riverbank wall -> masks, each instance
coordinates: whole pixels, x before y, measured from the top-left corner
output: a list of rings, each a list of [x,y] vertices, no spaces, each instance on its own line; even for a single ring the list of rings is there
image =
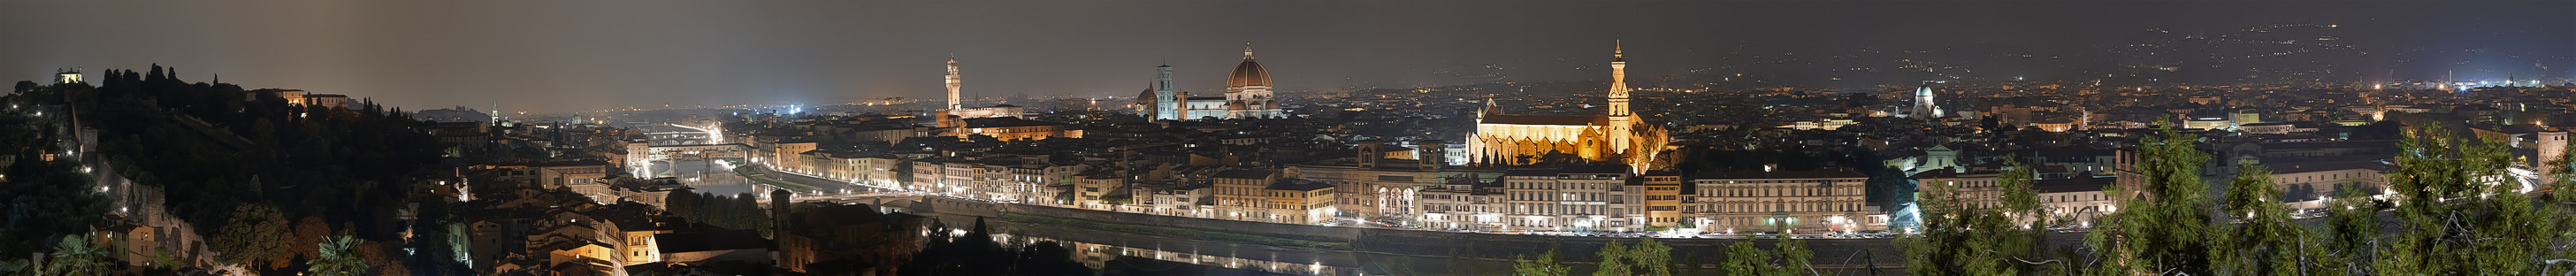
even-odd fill
[[[1168,216],[1014,204],[1003,204],[947,199],[924,199],[913,210],[957,217],[996,217],[1007,213],[1125,224],[1147,225],[1207,231],[1249,234],[1324,242],[1348,242],[1351,252],[1370,255],[1501,260],[1536,256],[1552,249],[1558,251],[1558,260],[1576,263],[1587,263],[1600,258],[1592,253],[1613,241],[1633,245],[1643,239],[1537,235],[1471,233],[1375,228],[1313,226]],[[1875,269],[1901,272],[1906,260],[1903,250],[1889,238],[1859,238],[1855,239],[1798,239],[1813,253],[1811,261],[1817,268],[1841,271]],[[1723,258],[1726,247],[1738,242],[1749,242],[1761,249],[1772,249],[1777,239],[1680,238],[1655,240],[1673,248],[1677,264],[1712,264]],[[2079,244],[2083,233],[2052,233],[2042,246],[2052,247]]]
[[[916,211],[927,206],[928,212],[967,216],[999,217],[1003,213],[1030,215],[1111,223],[1173,227],[1196,230],[1248,234],[1323,242],[1351,242],[1360,236],[1361,228],[1316,226],[1154,215],[1019,204],[1006,204],[939,198],[933,197],[914,204]]]

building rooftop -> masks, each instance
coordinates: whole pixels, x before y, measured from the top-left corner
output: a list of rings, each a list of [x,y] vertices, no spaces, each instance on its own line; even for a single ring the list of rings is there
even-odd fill
[[[1694,177],[1698,180],[1761,179],[1808,179],[1831,178],[1866,178],[1867,176],[1856,171],[1843,168],[1830,168],[1810,171],[1745,171],[1721,173],[1704,174]]]
[[[1318,181],[1302,179],[1281,179],[1265,188],[1275,190],[1311,191],[1334,188],[1334,185]]]
[[[2116,178],[2104,177],[2076,177],[2078,178],[2035,180],[2032,189],[2039,193],[2056,193],[2102,191],[2104,187],[2116,183]]]
[[[1220,178],[1251,179],[1268,178],[1273,172],[1267,169],[1232,169],[1216,173],[1211,177]]]
[[[698,252],[726,250],[755,249],[767,249],[770,244],[770,240],[760,237],[756,230],[743,229],[741,230],[724,230],[657,234],[653,236],[656,241],[659,250],[664,253]]]
[[[1608,117],[1601,115],[1524,115],[1486,114],[1480,124],[1505,124],[1528,125],[1607,125]]]
[[[1044,121],[1030,120],[1013,117],[990,117],[988,118],[969,118],[963,119],[966,127],[973,128],[1016,127],[1029,126],[1042,126],[1063,125],[1058,123]]]

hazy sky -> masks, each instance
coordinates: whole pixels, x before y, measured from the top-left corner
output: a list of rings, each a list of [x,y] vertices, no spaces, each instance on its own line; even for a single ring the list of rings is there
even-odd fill
[[[1737,66],[1754,53],[1991,47],[2096,52],[2104,46],[2140,40],[2147,27],[2190,32],[2220,32],[2265,24],[2341,24],[2369,32],[2340,34],[2350,43],[2503,52],[2500,63],[2576,64],[2576,1],[2477,2],[2217,1],[2113,2],[2019,1],[1853,1],[1810,3],[1719,1],[460,1],[4,1],[0,11],[0,80],[42,80],[58,67],[143,69],[154,63],[179,69],[189,81],[206,81],[220,73],[224,81],[254,88],[294,88],[364,97],[411,110],[504,102],[503,109],[551,111],[633,106],[765,103],[835,103],[887,97],[936,98],[942,93],[942,64],[953,52],[963,64],[969,94],[1131,96],[1146,86],[1156,64],[1177,66],[1178,85],[1189,91],[1217,91],[1248,41],[1283,91],[1375,86],[1409,87],[1478,81],[1455,72],[1500,72],[1512,80],[1585,80],[1607,75],[1587,68],[1606,62],[1612,39],[1625,39],[1633,76],[1680,74],[1695,68]],[[2567,69],[2533,69],[2533,74],[2568,76]]]

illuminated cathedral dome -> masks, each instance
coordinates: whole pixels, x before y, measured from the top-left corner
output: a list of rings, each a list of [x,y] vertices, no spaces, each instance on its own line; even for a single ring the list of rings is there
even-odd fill
[[[1227,83],[1227,87],[1232,88],[1237,88],[1251,86],[1271,86],[1270,76],[1262,66],[1255,61],[1248,43],[1244,53],[1243,60],[1232,72]]]

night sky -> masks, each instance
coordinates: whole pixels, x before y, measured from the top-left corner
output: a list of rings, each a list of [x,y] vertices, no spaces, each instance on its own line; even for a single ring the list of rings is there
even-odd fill
[[[57,67],[145,69],[152,63],[177,68],[191,82],[215,77],[252,88],[293,88],[363,97],[412,110],[504,102],[503,109],[551,112],[628,106],[835,103],[891,97],[934,99],[942,93],[942,64],[953,52],[964,65],[966,92],[982,96],[1131,96],[1145,88],[1156,64],[1177,66],[1178,86],[1189,91],[1217,91],[1249,41],[1284,93],[1371,87],[1412,87],[1492,81],[1601,80],[1613,39],[1625,39],[1633,79],[1705,77],[1742,72],[1768,83],[1854,88],[1937,77],[2079,79],[2161,65],[2181,65],[2174,81],[2224,81],[2253,68],[2326,68],[2337,79],[2441,78],[2446,70],[2462,77],[2576,78],[2576,1],[2450,2],[2243,1],[1845,1],[1818,3],[1719,1],[1347,1],[191,1],[181,2],[1,1],[0,80],[44,80]],[[2257,46],[2211,46],[2153,55],[2119,51],[2121,46],[2234,32],[2292,40],[2331,37],[2313,54],[2221,61],[2201,57],[2284,51]],[[1839,73],[1836,68],[1896,68],[1901,58],[1963,68],[1934,73]],[[2335,23],[2335,28],[2287,27],[2247,33],[2248,27]]]

